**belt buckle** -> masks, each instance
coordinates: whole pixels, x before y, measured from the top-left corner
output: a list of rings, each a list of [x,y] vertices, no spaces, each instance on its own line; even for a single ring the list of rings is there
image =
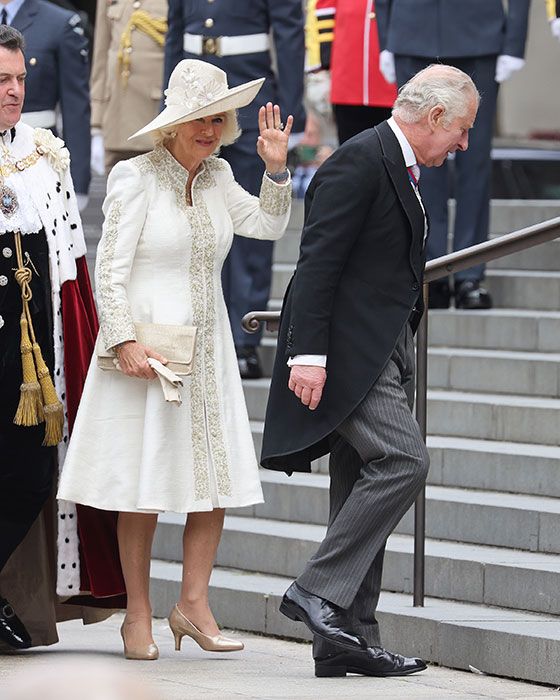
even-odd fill
[[[220,57],[221,55],[221,37],[212,37],[202,36],[202,55],[214,55]]]

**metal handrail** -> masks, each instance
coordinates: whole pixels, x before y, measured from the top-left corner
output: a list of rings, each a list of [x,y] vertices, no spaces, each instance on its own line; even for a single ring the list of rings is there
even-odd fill
[[[425,268],[423,292],[426,310],[419,325],[417,333],[416,409],[416,418],[425,442],[427,435],[427,385],[428,329],[428,283],[456,272],[524,250],[560,237],[560,216],[547,221],[533,225],[462,250],[435,259],[427,263]],[[425,560],[425,487],[415,502],[413,606],[424,606]],[[249,332],[256,332],[262,322],[266,322],[268,329],[277,330],[280,318],[280,312],[250,312],[243,317],[242,326]]]

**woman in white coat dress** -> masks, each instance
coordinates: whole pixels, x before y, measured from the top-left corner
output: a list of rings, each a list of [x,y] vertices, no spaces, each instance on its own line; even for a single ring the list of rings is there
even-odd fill
[[[90,367],[59,488],[58,498],[118,512],[118,542],[128,598],[126,617],[121,630],[127,658],[156,659],[159,653],[152,637],[149,586],[150,553],[159,511],[188,513],[183,542],[183,577],[180,599],[169,617],[178,650],[183,636],[190,635],[207,651],[240,651],[243,643],[222,636],[208,605],[209,580],[223,525],[224,509],[262,502],[262,492],[232,336],[221,289],[221,269],[235,233],[255,238],[278,239],[286,229],[290,211],[291,186],[286,164],[287,144],[292,122],[291,115],[282,127],[279,107],[269,103],[260,109],[257,151],[267,166],[259,198],[250,195],[235,182],[229,164],[214,155],[221,145],[231,143],[239,134],[235,111],[255,98],[263,79],[229,89],[224,71],[198,60],[181,60],[170,77],[165,110],[135,135],[152,132],[156,146],[150,153],[118,163],[109,175],[103,208],[105,219],[96,263],[96,285],[101,329],[98,343],[115,350],[122,372],[99,370],[95,359]],[[193,325],[199,328],[193,374],[184,378],[182,406],[166,403],[147,358],[167,359],[136,341],[134,322]]]

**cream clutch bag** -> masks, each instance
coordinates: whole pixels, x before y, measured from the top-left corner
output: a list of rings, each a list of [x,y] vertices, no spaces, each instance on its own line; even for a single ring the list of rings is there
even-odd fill
[[[167,368],[176,375],[191,375],[193,368],[196,345],[197,328],[193,326],[140,323],[134,323],[138,342],[159,353],[168,359]],[[118,370],[116,363],[116,353],[112,350],[105,350],[98,342],[97,353],[97,365],[104,370]]]

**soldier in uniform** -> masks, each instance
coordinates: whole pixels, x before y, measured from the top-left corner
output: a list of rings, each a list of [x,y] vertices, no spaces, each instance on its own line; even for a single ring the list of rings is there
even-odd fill
[[[482,100],[468,150],[455,156],[455,184],[456,214],[454,228],[454,250],[460,250],[486,240],[488,236],[491,165],[490,153],[499,83],[503,82],[523,66],[530,0],[509,0],[507,13],[501,0],[423,0],[418,9],[408,0],[376,0],[377,15],[381,52],[380,67],[387,79],[401,86],[422,69],[431,63],[440,61],[457,67],[471,76],[482,96]],[[441,168],[423,169],[421,180],[422,195],[430,220],[430,234],[427,245],[428,258],[433,259],[447,253],[448,221],[448,171],[445,163]],[[455,307],[466,309],[487,309],[493,304],[490,295],[480,284],[485,269],[482,264],[455,274]],[[440,280],[430,284],[430,308],[448,308],[450,301],[450,288],[447,280]]]
[[[90,181],[90,125],[88,45],[79,15],[44,0],[12,0],[5,5],[7,12],[7,22],[23,34],[26,42],[26,97],[22,120],[33,127],[48,128],[56,132],[58,108],[61,116],[63,136],[71,155],[71,170],[80,209],[85,208]]]
[[[380,72],[378,65],[379,59],[377,27],[374,0],[309,0],[307,7],[306,34],[307,70],[330,70],[331,84],[331,98],[340,144],[357,134],[382,122],[391,116],[391,109],[397,94],[394,84],[389,84]]]
[[[294,118],[293,132],[304,132],[305,114],[303,104],[304,60],[305,54],[302,0],[235,0],[213,3],[170,0],[168,20],[169,26],[166,40],[164,81],[166,85],[174,66],[183,58],[196,58],[208,61],[224,70],[232,87],[262,77],[266,79],[260,93],[263,103],[270,102],[280,105],[282,114],[291,114]],[[236,236],[223,270],[224,293],[234,337],[241,376],[245,378],[259,378],[261,371],[256,350],[261,336],[245,334],[241,326],[241,319],[249,310],[266,310],[270,291],[273,242],[252,240]],[[253,103],[239,111],[239,122],[243,133],[236,143],[223,149],[220,154],[230,163],[236,180],[250,193],[258,196],[264,167],[254,148],[259,133],[256,128],[258,107]],[[273,70],[273,44],[275,57],[275,70]]]
[[[99,0],[97,10],[91,83],[92,129],[92,156],[95,171],[102,172],[104,156],[105,168],[109,170],[119,161],[151,150],[154,145],[147,135],[128,143],[128,136],[138,130],[157,115],[162,96],[163,63],[165,35],[167,27],[167,0],[116,0],[112,2]]]

